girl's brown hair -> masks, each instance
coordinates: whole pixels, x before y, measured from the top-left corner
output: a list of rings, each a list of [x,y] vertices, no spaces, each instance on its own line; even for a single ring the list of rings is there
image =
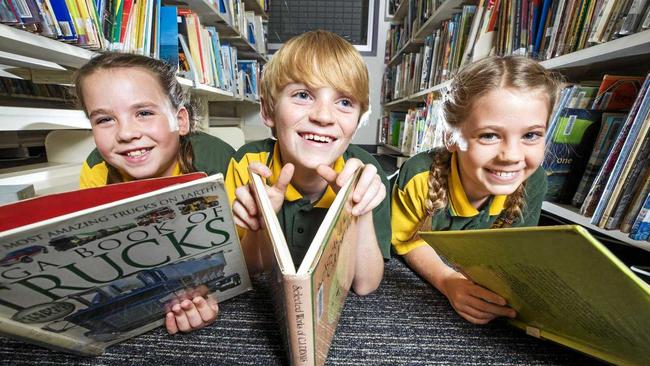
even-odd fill
[[[471,111],[472,106],[480,97],[497,88],[509,88],[529,92],[538,93],[547,99],[547,109],[550,115],[560,85],[561,79],[557,74],[549,71],[532,59],[520,56],[495,56],[486,58],[463,67],[453,78],[448,97],[443,106],[443,112],[449,129],[453,131],[459,130]],[[432,150],[433,159],[428,178],[428,197],[424,204],[427,215],[420,225],[422,229],[429,228],[432,215],[437,211],[448,206],[448,178],[450,170],[451,154],[444,148]],[[517,218],[522,218],[525,204],[525,181],[516,191],[508,196],[504,210],[495,224],[501,226],[510,226]]]
[[[177,109],[184,106],[188,112],[189,120],[189,134],[180,137],[180,146],[177,156],[181,172],[184,174],[197,171],[193,165],[193,151],[189,136],[196,131],[197,121],[197,115],[196,108],[190,100],[189,94],[184,91],[176,78],[176,68],[163,61],[139,55],[113,52],[107,52],[93,58],[75,73],[74,79],[77,101],[81,109],[88,115],[84,99],[84,86],[83,81],[89,76],[99,71],[122,68],[140,68],[149,72],[158,80],[160,86],[166,93],[173,109]],[[120,182],[124,179],[117,169],[108,164],[108,184]]]

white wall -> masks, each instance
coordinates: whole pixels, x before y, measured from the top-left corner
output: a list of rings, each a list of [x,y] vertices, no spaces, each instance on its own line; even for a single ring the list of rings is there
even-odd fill
[[[381,106],[380,99],[384,67],[385,44],[387,32],[391,24],[384,19],[386,0],[380,0],[379,5],[377,33],[377,49],[376,56],[367,56],[363,58],[366,63],[369,72],[370,90],[370,103],[372,110],[368,124],[357,132],[357,134],[353,140],[353,143],[360,144],[375,145],[377,140],[378,125],[381,114]]]

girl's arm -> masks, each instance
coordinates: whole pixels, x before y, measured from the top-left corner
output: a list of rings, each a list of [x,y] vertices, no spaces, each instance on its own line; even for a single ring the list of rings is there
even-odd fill
[[[412,269],[446,296],[457,313],[470,322],[476,324],[485,324],[499,316],[516,317],[516,312],[508,306],[505,299],[493,292],[475,283],[443,262],[431,246],[425,245],[413,249],[404,255],[404,259]]]

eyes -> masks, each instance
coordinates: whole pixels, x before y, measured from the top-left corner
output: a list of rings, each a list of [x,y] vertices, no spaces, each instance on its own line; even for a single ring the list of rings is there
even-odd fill
[[[524,134],[521,138],[523,142],[529,144],[536,143],[544,140],[545,131],[539,130],[541,131],[532,131]],[[500,142],[503,137],[499,133],[493,132],[487,132],[479,134],[478,138],[481,143],[489,144],[496,143]]]
[[[101,115],[93,118],[92,123],[94,125],[106,125],[110,123],[115,121],[115,117],[108,115]],[[139,120],[146,120],[148,117],[156,115],[154,111],[146,109],[136,110],[135,117]]]
[[[315,100],[315,96],[308,90],[299,90],[292,93],[291,96],[293,99],[301,103],[311,102]],[[336,99],[335,104],[340,106],[345,110],[352,109],[356,106],[351,98],[343,96]]]

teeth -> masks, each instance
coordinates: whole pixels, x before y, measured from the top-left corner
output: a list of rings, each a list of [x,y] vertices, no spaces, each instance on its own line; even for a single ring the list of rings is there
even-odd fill
[[[516,172],[506,172],[498,171],[494,171],[492,172],[498,176],[507,178],[514,177],[516,174]]]
[[[138,157],[146,153],[147,151],[146,149],[143,149],[139,150],[129,151],[127,154],[127,156],[132,157]]]
[[[302,137],[308,140],[318,141],[321,142],[328,143],[332,141],[332,138],[325,136],[316,135],[312,134],[306,134]]]

